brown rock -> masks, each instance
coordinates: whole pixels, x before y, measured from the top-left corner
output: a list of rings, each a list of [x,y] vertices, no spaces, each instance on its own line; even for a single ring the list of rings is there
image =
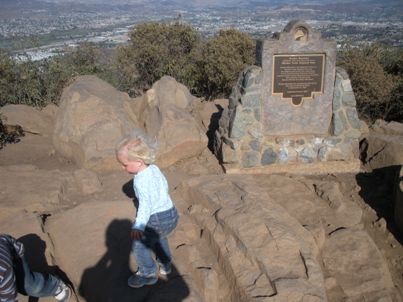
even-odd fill
[[[120,168],[116,161],[115,152],[115,148],[118,142],[134,128],[138,126],[137,119],[130,106],[131,98],[126,94],[118,91],[110,85],[94,76],[80,76],[68,87],[64,90],[62,95],[59,109],[57,113],[55,128],[53,135],[53,140],[56,150],[65,156],[73,159],[78,166],[91,170],[100,171],[105,171],[116,170]]]
[[[26,105],[7,105],[3,107],[2,106],[1,110],[4,117],[4,121],[6,125],[20,125],[24,131],[31,133],[38,134],[45,136],[49,136],[52,134],[53,126],[53,117],[46,112],[48,111],[42,111],[30,106]]]
[[[343,229],[333,233],[325,243],[322,253],[325,268],[331,276],[335,278],[346,295],[351,299],[358,298],[364,296],[368,297],[378,293],[383,293],[383,297],[390,297],[393,293],[393,284],[385,261],[382,255],[366,232],[362,230]]]

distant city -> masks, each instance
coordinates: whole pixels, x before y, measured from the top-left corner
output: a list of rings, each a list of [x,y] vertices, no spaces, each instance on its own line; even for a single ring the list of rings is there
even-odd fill
[[[309,4],[282,4],[265,5],[259,2],[239,7],[218,6],[210,7],[182,7],[171,1],[153,1],[115,5],[109,4],[52,3],[35,0],[22,0],[18,1],[2,0],[0,15],[0,48],[12,51],[16,54],[23,52],[29,55],[35,61],[63,52],[66,47],[74,47],[83,42],[92,42],[101,44],[108,48],[128,42],[128,31],[140,22],[181,22],[192,25],[204,36],[209,37],[221,29],[235,28],[257,39],[270,38],[274,32],[281,31],[290,20],[303,19],[324,37],[336,40],[339,46],[348,42],[355,44],[379,42],[392,46],[403,47],[403,4],[398,1],[360,1],[352,3],[334,4]]]

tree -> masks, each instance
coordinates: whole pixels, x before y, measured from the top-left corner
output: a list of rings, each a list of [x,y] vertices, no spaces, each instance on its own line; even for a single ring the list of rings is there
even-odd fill
[[[196,68],[195,59],[198,49],[200,41],[200,35],[194,28],[188,25],[177,23],[172,24],[160,23],[144,23],[138,25],[129,32],[130,41],[128,46],[119,48],[117,59],[117,64],[122,72],[122,77],[123,86],[132,90],[137,86],[144,89],[148,88],[156,81],[164,75],[168,75],[172,76],[192,89],[195,84],[195,76]]]
[[[240,72],[247,66],[254,64],[255,60],[255,43],[248,35],[235,29],[230,29],[228,30],[220,30],[218,34],[209,40],[204,48],[203,55],[203,66],[201,83],[204,84],[204,89],[208,95],[214,96],[221,95],[229,95],[229,94],[237,79]]]

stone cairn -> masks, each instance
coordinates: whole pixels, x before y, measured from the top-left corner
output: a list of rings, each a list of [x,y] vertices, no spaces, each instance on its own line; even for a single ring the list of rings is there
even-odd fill
[[[290,171],[290,164],[295,168],[291,172],[311,173],[334,172],[358,172],[360,165],[358,158],[358,140],[361,135],[361,122],[358,117],[355,98],[348,75],[343,69],[335,67],[336,55],[336,45],[334,41],[324,40],[304,21],[296,20],[289,23],[281,33],[275,33],[273,38],[258,42],[257,51],[257,66],[250,66],[242,71],[229,99],[229,106],[223,110],[215,136],[214,150],[227,173],[265,173]]]

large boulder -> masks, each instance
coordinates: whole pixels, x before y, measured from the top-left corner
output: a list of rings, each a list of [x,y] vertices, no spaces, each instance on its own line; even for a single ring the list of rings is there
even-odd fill
[[[194,97],[190,93],[188,89],[183,84],[179,83],[172,77],[168,76],[164,76],[158,81],[154,83],[152,87],[155,91],[158,98],[161,98],[160,106],[162,107],[172,105],[174,105],[179,108],[183,109],[187,109],[191,104]]]
[[[80,167],[96,171],[103,171],[114,170],[120,167],[116,164],[115,151],[115,147],[118,142],[134,128],[138,126],[137,118],[132,109],[130,104],[132,100],[127,94],[118,91],[107,83],[94,76],[80,76],[69,86],[63,91],[54,129],[53,138],[55,149],[63,155],[74,160],[76,164]]]
[[[365,160],[371,169],[376,169],[384,167],[399,165],[403,165],[403,124],[396,122],[386,122],[382,120],[377,120],[371,127],[369,134],[366,139],[366,147],[364,151],[366,153]]]
[[[147,92],[143,100],[143,103],[138,113],[139,122],[145,129],[149,136],[156,138],[159,146],[158,163],[161,167],[166,167],[180,160],[199,155],[207,146],[207,137],[203,129],[191,114],[191,103],[193,98],[185,86],[176,82],[172,77],[163,77],[152,86]]]

